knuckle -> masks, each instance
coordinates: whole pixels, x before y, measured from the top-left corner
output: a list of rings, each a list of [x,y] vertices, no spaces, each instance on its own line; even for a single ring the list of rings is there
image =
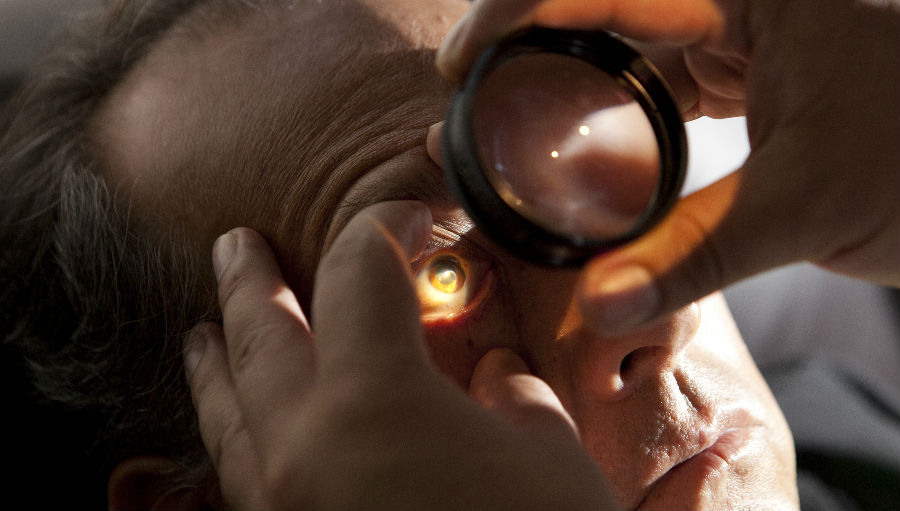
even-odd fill
[[[228,265],[223,271],[218,280],[218,286],[219,302],[223,312],[236,302],[240,302],[244,290],[247,289],[250,282],[250,278],[245,266],[240,260],[235,260],[232,264]]]
[[[202,413],[202,407],[200,406],[205,400],[207,396],[211,394],[211,390],[215,380],[209,375],[199,367],[198,368],[189,380],[189,386],[195,408],[198,408],[198,413]]]
[[[232,373],[237,377],[250,371],[262,357],[263,353],[277,345],[287,334],[283,326],[275,323],[255,322],[251,319],[239,320],[234,323],[231,334],[233,338],[231,344],[234,348],[234,352],[229,357]]]
[[[364,212],[352,221],[361,225],[352,225],[353,235],[341,235],[337,240],[322,262],[320,271],[343,271],[388,250],[393,250],[393,246],[378,220],[369,213]],[[349,225],[345,230],[350,229]]]
[[[216,467],[221,470],[223,465],[231,463],[241,464],[246,460],[238,459],[232,459],[236,456],[241,457],[244,451],[241,446],[246,440],[246,431],[245,424],[242,418],[233,416],[223,422],[217,441],[210,446],[210,455]]]
[[[194,342],[195,339],[209,339],[214,337],[220,335],[220,327],[217,323],[210,321],[204,321],[193,327],[188,334],[189,342]]]
[[[214,365],[209,360],[209,356],[205,356],[202,343],[211,343],[221,336],[221,326],[211,322],[204,322],[194,327],[189,333],[185,342],[182,355],[185,367],[185,373],[192,396],[195,403],[203,400],[214,382]]]

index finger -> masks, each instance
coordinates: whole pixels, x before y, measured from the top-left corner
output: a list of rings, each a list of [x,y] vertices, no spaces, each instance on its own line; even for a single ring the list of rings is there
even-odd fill
[[[687,45],[718,37],[723,29],[723,17],[715,0],[479,0],[451,31],[439,49],[436,60],[439,70],[447,77],[455,81],[461,81],[478,57],[487,47],[518,29],[532,24],[558,28],[583,29],[606,29],[636,39],[682,45]]]
[[[410,259],[425,247],[431,228],[431,215],[422,203],[410,201],[397,201],[377,204],[367,208],[353,218],[340,233],[320,263],[313,298],[313,324],[319,344],[319,369],[323,372],[370,374],[394,367],[412,367],[426,360],[419,304],[411,283]]]

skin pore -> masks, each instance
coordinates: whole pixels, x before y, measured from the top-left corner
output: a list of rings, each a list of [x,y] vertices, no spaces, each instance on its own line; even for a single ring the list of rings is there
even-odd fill
[[[491,348],[511,348],[554,390],[577,425],[584,446],[604,472],[618,500],[626,507],[797,507],[792,440],[783,418],[740,338],[722,299],[717,294],[639,332],[620,338],[602,338],[584,326],[573,297],[579,272],[532,266],[500,250],[474,228],[449,195],[438,168],[425,153],[426,128],[441,119],[453,88],[433,67],[434,52],[448,29],[468,8],[467,1],[359,0],[341,2],[303,2],[267,7],[241,22],[203,30],[177,29],[163,40],[113,93],[93,123],[93,141],[102,153],[110,183],[128,193],[140,220],[155,229],[184,229],[194,239],[199,268],[213,276],[206,256],[216,236],[238,225],[257,229],[273,248],[288,282],[307,311],[318,259],[351,217],[367,205],[389,200],[414,199],[427,203],[436,221],[431,246],[411,265],[419,295],[434,292],[431,272],[450,267],[462,297],[450,314],[423,318],[433,362],[448,376],[465,387],[478,360]],[[435,303],[450,292],[439,288]]]

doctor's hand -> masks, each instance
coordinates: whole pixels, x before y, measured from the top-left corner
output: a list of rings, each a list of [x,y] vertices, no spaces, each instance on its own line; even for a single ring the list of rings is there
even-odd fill
[[[477,0],[466,16],[448,35],[437,56],[437,65],[448,78],[461,80],[483,48],[514,29],[531,24],[570,28],[609,29],[637,40],[669,79],[686,118],[746,115],[752,151],[741,169],[683,199],[661,225],[633,243],[595,258],[584,269],[579,296],[584,316],[599,332],[612,336],[646,323],[709,293],[758,272],[795,261],[810,261],[828,270],[885,285],[900,286],[900,93],[900,2],[865,0],[649,0]],[[429,136],[429,151],[435,159],[439,153],[437,132]]]
[[[541,508],[615,508],[599,471],[580,446],[571,420],[545,382],[531,375],[523,361],[509,351],[494,350],[480,360],[468,395],[434,370],[427,356],[408,260],[426,246],[432,218],[421,202],[394,202],[368,207],[347,225],[320,263],[313,298],[312,329],[282,277],[272,252],[258,233],[238,228],[220,237],[213,250],[224,326],[206,323],[194,329],[185,346],[185,362],[203,440],[216,468],[226,504],[239,508]]]

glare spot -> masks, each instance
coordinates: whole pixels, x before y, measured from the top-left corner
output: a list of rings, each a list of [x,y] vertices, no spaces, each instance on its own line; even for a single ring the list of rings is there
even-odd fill
[[[579,127],[579,133],[584,136],[586,136],[590,134],[590,129],[587,125],[583,125]]]
[[[435,278],[440,285],[445,288],[451,288],[455,283],[457,279],[456,273],[453,269],[445,268],[438,271],[436,271]]]
[[[465,275],[462,269],[455,259],[447,258],[436,261],[431,268],[430,282],[433,288],[443,293],[454,293],[461,288],[465,280]]]
[[[555,150],[550,153],[551,157],[555,159],[559,157],[559,152]]]

